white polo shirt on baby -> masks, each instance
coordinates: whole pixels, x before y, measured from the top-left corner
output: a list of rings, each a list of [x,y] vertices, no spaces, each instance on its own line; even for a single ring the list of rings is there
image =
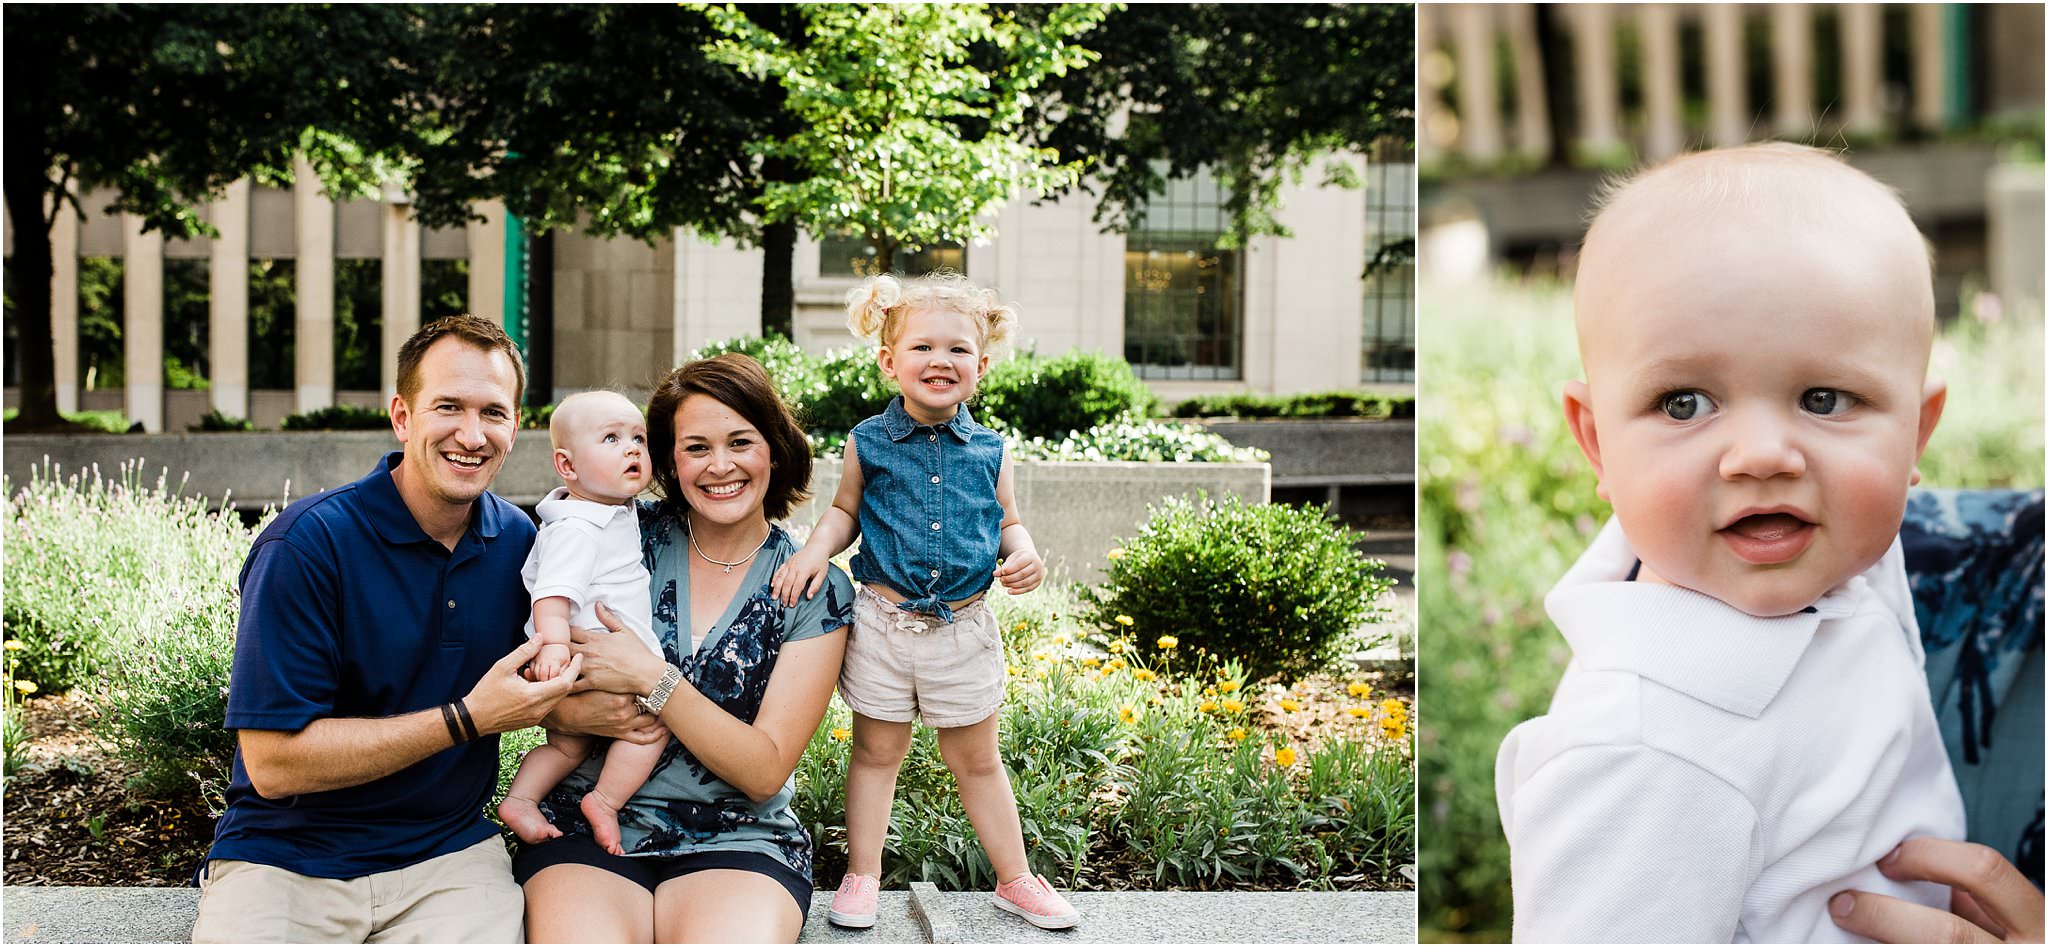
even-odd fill
[[[1947,887],[1887,880],[1874,863],[1908,837],[1964,838],[1962,801],[1938,732],[1922,667],[1924,658],[1897,541],[1879,563],[1796,615],[1757,619],[1704,594],[1673,586],[1626,581],[1638,558],[1613,520],[1545,600],[1547,610],[1574,652],[1547,715],[1524,722],[1508,734],[1496,761],[1496,799],[1510,847],[1516,942],[1857,942],[1831,922],[1825,902],[1848,888],[1948,908]]]
[[[640,532],[635,504],[608,505],[571,497],[565,487],[556,487],[535,507],[542,524],[520,573],[532,602],[559,595],[572,603],[571,625],[588,629],[602,629],[593,606],[601,600],[657,655],[663,652],[654,635],[649,573],[643,564]],[[530,615],[524,631],[530,639],[535,632]]]

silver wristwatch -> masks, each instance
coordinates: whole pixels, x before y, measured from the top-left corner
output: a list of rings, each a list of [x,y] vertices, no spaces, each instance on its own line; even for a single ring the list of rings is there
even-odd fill
[[[650,695],[634,697],[638,705],[649,714],[659,716],[667,701],[674,690],[682,681],[682,672],[673,665],[667,665],[663,675]]]

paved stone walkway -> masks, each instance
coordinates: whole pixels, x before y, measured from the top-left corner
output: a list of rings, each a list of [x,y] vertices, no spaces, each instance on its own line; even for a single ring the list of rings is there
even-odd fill
[[[817,892],[801,942],[808,943],[1216,943],[1413,943],[1417,934],[1414,892],[1332,893],[1074,892],[1068,897],[1085,916],[1079,927],[1066,931],[1041,931],[991,905],[985,892],[944,892],[920,882],[907,891],[882,891],[878,924],[868,931],[842,931],[824,919],[832,893]],[[199,893],[193,888],[112,888],[7,886],[4,890],[4,925],[0,940],[9,943],[187,943]]]

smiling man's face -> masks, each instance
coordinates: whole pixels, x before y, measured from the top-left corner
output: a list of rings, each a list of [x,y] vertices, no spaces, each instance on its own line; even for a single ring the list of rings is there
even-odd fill
[[[482,348],[452,335],[435,341],[422,356],[417,370],[419,385],[411,400],[394,395],[391,408],[394,432],[404,445],[404,459],[394,478],[409,505],[421,503],[453,510],[466,507],[484,493],[503,464],[517,433],[517,369],[504,353]]]

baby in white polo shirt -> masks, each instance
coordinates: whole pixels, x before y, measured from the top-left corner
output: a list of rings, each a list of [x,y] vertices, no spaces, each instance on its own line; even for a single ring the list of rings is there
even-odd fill
[[[1510,732],[1496,760],[1497,802],[1511,848],[1516,941],[1816,942],[1856,940],[1830,922],[1827,899],[1849,888],[1949,908],[1947,888],[1885,879],[1875,864],[1908,837],[1963,838],[1965,817],[1925,686],[1921,646],[1897,535],[1917,462],[1944,404],[1945,385],[1926,376],[1934,323],[1928,248],[1893,192],[1825,151],[1773,143],[1686,155],[1646,172],[1612,193],[1585,238],[1574,296],[1585,382],[1566,382],[1563,409],[1615,515],[1545,601],[1574,654],[1547,713]]]

